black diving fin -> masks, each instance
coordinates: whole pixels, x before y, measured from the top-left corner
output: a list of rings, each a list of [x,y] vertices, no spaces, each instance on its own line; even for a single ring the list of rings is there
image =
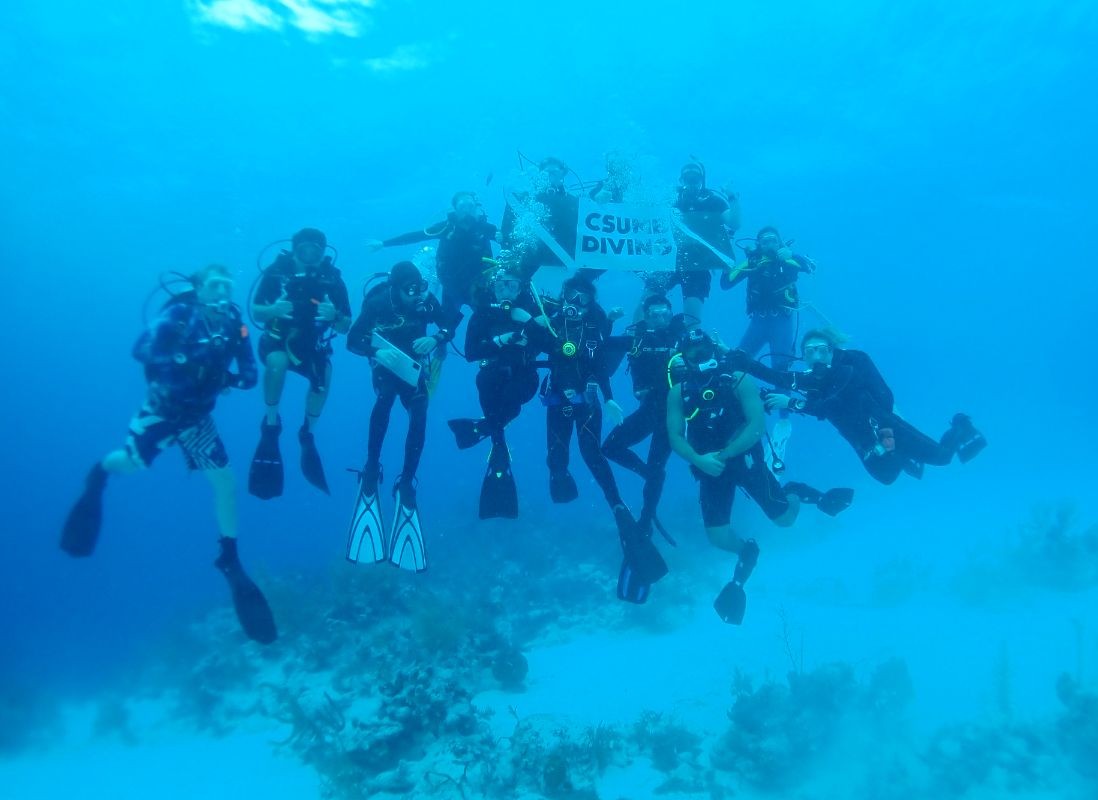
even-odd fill
[[[615,509],[615,516],[623,551],[623,560],[619,575],[617,587],[617,595],[620,600],[636,604],[644,604],[648,598],[651,586],[667,574],[668,570],[667,564],[652,541],[650,535],[645,534],[634,520],[627,508],[621,506]]]
[[[92,554],[96,546],[102,523],[102,497],[109,473],[97,462],[86,476],[85,489],[70,511],[64,525],[60,545],[63,550],[73,557],[86,557]]]
[[[271,499],[279,496],[283,493],[284,477],[283,463],[279,447],[279,437],[282,430],[281,419],[274,425],[267,425],[265,419],[261,424],[261,437],[250,465],[248,487],[249,493],[261,499]]]
[[[823,493],[816,505],[820,511],[831,516],[835,516],[850,506],[853,500],[854,492],[853,488],[833,488]]]
[[[487,437],[489,433],[481,431],[484,421],[476,419],[459,418],[448,420],[447,424],[455,435],[456,444],[459,449],[468,449],[474,446]]]
[[[742,585],[734,581],[727,583],[715,600],[714,608],[718,615],[725,623],[738,625],[742,623],[746,609],[746,595]]]
[[[330,493],[324,470],[322,461],[316,447],[314,435],[308,428],[306,423],[299,431],[300,452],[300,464],[303,475],[309,483],[326,494]]]
[[[727,624],[738,625],[742,623],[746,609],[746,596],[743,586],[752,573],[757,564],[759,553],[759,548],[755,539],[748,539],[742,545],[732,581],[725,585],[714,602],[714,608],[719,617]]]
[[[518,504],[517,489],[511,468],[511,460],[505,441],[494,441],[488,462],[487,470],[482,483],[479,506],[479,519],[503,518],[514,519],[518,517]]]
[[[574,479],[567,470],[557,472],[550,473],[550,493],[552,501],[559,504],[571,502],[578,498],[579,494],[577,486]]]
[[[789,482],[784,485],[783,490],[787,495],[791,494],[798,497],[802,502],[815,505],[824,513],[834,517],[851,505],[854,495],[854,490],[850,488],[835,488],[822,492],[806,484],[799,482]]]
[[[277,628],[270,608],[263,594],[256,584],[246,575],[239,560],[237,552],[237,544],[235,539],[223,537],[220,541],[221,545],[221,553],[214,563],[215,567],[224,574],[229,584],[235,611],[244,633],[251,639],[262,644],[272,644],[278,637]]]

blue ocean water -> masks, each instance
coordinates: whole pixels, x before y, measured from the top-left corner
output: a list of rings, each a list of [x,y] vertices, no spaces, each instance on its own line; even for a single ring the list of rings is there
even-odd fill
[[[875,358],[908,418],[936,436],[957,409],[971,413],[992,444],[979,460],[885,487],[873,482],[830,428],[810,420],[797,423],[791,467],[859,492],[840,528],[786,541],[764,530],[784,557],[765,579],[770,590],[863,578],[912,555],[945,572],[1009,546],[1009,535],[1041,506],[1074,503],[1084,529],[1094,519],[1093,314],[1098,118],[1094,109],[1098,12],[1093,3],[709,3],[686,7],[651,4],[384,3],[367,0],[201,0],[156,5],[127,0],[105,5],[16,1],[0,33],[3,262],[9,285],[3,451],[6,557],[0,559],[0,679],[9,689],[80,700],[117,681],[170,631],[225,603],[206,485],[169,454],[150,472],[111,485],[103,540],[94,560],[71,562],[55,547],[61,523],[91,461],[120,443],[144,387],[129,350],[142,325],[141,308],[159,273],[221,261],[236,270],[239,298],[252,280],[259,248],[306,225],[325,229],[355,299],[364,281],[414,249],[368,252],[365,244],[441,219],[454,190],[475,189],[497,223],[520,157],[560,156],[585,180],[601,178],[608,151],[632,153],[650,185],[673,186],[681,163],[700,157],[713,184],[731,184],[741,196],[744,234],[775,223],[821,266],[802,293]],[[243,480],[263,405],[258,390],[225,397],[215,415],[240,478],[241,556],[264,578],[342,570],[343,536],[356,484],[342,468],[361,465],[372,396],[367,365],[337,347],[332,399],[317,433],[334,488],[331,499],[311,491],[291,468],[285,498],[267,505],[244,495]],[[1067,670],[1095,682],[1094,592],[1056,595],[1055,615],[1009,609],[984,652],[1007,647],[1032,713],[1055,706],[1050,677]],[[451,357],[432,405],[419,487],[427,535],[456,538],[475,528],[475,500],[483,456],[455,451],[444,420],[477,413],[473,368]],[[582,499],[566,508],[550,505],[545,485],[543,416],[533,403],[511,434],[524,517],[512,527],[492,522],[491,535],[516,538],[534,523],[591,543],[593,561],[605,564],[609,604],[617,555],[608,513],[574,452]],[[685,549],[706,553],[690,476],[674,460],[665,500]],[[742,293],[713,291],[704,320],[735,341],[745,326]],[[957,610],[945,594],[920,609],[910,604],[894,610],[903,630],[949,628]],[[817,632],[818,661],[859,658],[859,635]],[[642,287],[631,275],[610,275],[600,285],[604,305],[635,306]],[[945,634],[935,655],[898,637],[889,650],[918,662],[950,660],[957,642]],[[296,429],[305,387],[291,377],[283,411]],[[385,458],[395,466],[405,423],[396,411]],[[699,634],[733,650],[740,631],[713,626]],[[846,627],[802,600],[812,625]],[[631,502],[640,487],[620,476]]]

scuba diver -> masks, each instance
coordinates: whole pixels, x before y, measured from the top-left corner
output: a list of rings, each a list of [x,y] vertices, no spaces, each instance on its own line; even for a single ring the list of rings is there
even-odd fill
[[[261,435],[249,472],[249,493],[264,500],[282,495],[284,474],[279,442],[282,429],[279,408],[288,369],[302,376],[310,382],[305,403],[305,418],[299,432],[301,470],[307,481],[328,495],[329,490],[313,432],[327,399],[332,376],[331,341],[337,334],[345,334],[350,328],[352,314],[346,286],[339,271],[325,253],[327,242],[325,234],[314,228],[303,228],[292,236],[290,252],[284,250],[262,274],[252,300],[252,315],[265,328],[257,349],[264,367],[263,384],[266,414],[261,424]]]
[[[501,227],[502,248],[518,254],[523,279],[530,279],[541,266],[572,267],[577,243],[578,198],[565,187],[565,178],[571,170],[560,158],[548,157],[538,163],[539,172],[535,180],[536,188],[532,195],[508,196]]]
[[[247,331],[238,308],[231,302],[233,282],[228,268],[211,264],[189,277],[190,290],[171,296],[150,328],[145,331],[134,346],[133,355],[144,367],[147,389],[146,400],[130,423],[125,446],[108,453],[89,470],[84,490],[65,520],[60,547],[73,557],[88,557],[95,551],[102,523],[102,497],[109,476],[131,474],[148,467],[170,445],[179,445],[189,469],[202,471],[213,486],[220,552],[213,564],[229,582],[236,614],[247,637],[267,645],[278,637],[272,613],[261,591],[244,572],[238,556],[235,487],[228,456],[211,415],[219,395],[232,388],[246,390],[257,385],[257,370]],[[237,372],[230,371],[234,361]]]
[[[359,491],[348,539],[347,560],[380,562],[386,560],[399,567],[420,572],[427,568],[426,552],[416,503],[415,478],[424,445],[429,395],[425,363],[452,339],[452,332],[444,326],[445,315],[437,298],[429,292],[428,284],[414,264],[405,260],[394,265],[385,280],[365,293],[361,313],[348,333],[348,349],[355,354],[370,358],[372,382],[377,398],[370,416],[367,457],[360,475]],[[394,403],[398,396],[410,419],[405,443],[403,467],[392,488],[396,503],[394,521],[387,538],[381,520],[378,487],[383,478],[380,456]],[[432,336],[426,335],[429,323],[439,328]]]
[[[699,483],[700,506],[707,537],[717,548],[738,554],[733,579],[722,589],[713,606],[724,622],[740,625],[747,606],[743,587],[757,563],[760,548],[754,539],[743,539],[731,528],[731,512],[736,489],[741,488],[777,526],[788,527],[794,523],[802,501],[816,503],[821,510],[833,515],[847,507],[854,497],[851,489],[835,489],[823,493],[799,483],[781,487],[765,463],[761,439],[765,430],[763,403],[758,388],[702,330],[690,330],[683,338],[680,355],[669,366],[672,384],[667,401],[667,429],[672,449],[691,465],[691,471]]]
[[[700,325],[703,304],[710,294],[713,269],[719,269],[733,262],[733,248],[728,229],[738,223],[738,214],[722,194],[706,187],[704,165],[692,160],[681,168],[677,197],[672,206],[676,213],[675,237],[677,245],[676,272],[649,272],[645,279],[645,297],[666,295],[675,285],[682,285],[683,309],[686,324],[692,326]]]
[[[777,228],[766,225],[757,232],[754,249],[747,251],[747,260],[726,270],[721,279],[721,288],[728,291],[746,279],[746,308],[749,324],[737,348],[753,359],[758,358],[764,347],[769,347],[770,363],[775,370],[787,371],[795,358],[797,313],[800,302],[796,283],[800,273],[814,273],[815,265],[810,259],[792,252],[782,239]],[[782,410],[769,438],[773,464],[778,465],[783,461],[791,430],[787,410]]]
[[[463,316],[461,309],[464,305],[475,309],[475,297],[492,256],[492,244],[497,236],[497,227],[487,221],[486,214],[475,193],[470,191],[460,191],[454,194],[446,220],[425,228],[381,241],[371,241],[366,244],[373,252],[385,247],[419,243],[431,240],[438,240],[436,259],[437,278],[442,288],[441,305],[445,327],[455,332]]]
[[[895,412],[893,394],[868,355],[860,351],[841,348],[845,338],[833,330],[810,330],[802,339],[803,360],[810,366],[809,372],[787,372],[774,375],[762,370],[765,379],[782,389],[795,391],[804,395],[803,400],[780,392],[768,392],[764,401],[768,410],[785,409],[829,421],[860,457],[867,472],[881,483],[892,484],[902,471],[921,479],[924,465],[946,466],[956,457],[963,463],[970,461],[986,447],[987,441],[964,412],[955,414],[948,429],[937,442],[919,431]]]
[[[677,352],[678,342],[684,332],[682,316],[673,316],[670,300],[661,296],[651,296],[644,300],[644,319],[629,328],[628,369],[632,377],[633,393],[640,405],[609,433],[601,448],[606,457],[643,478],[643,502],[638,521],[641,531],[650,532],[653,526],[662,529],[656,514],[665,479],[665,468],[671,452],[666,423],[667,365]],[[647,460],[642,458],[630,448],[651,436]]]
[[[485,297],[471,316],[466,332],[465,357],[470,361],[478,361],[480,367],[476,380],[479,400],[484,416],[479,419],[451,419],[448,423],[454,433],[459,449],[468,449],[488,437],[491,441],[491,449],[480,495],[479,518],[516,518],[518,514],[517,491],[511,468],[511,461],[504,433],[505,426],[517,417],[523,405],[532,399],[538,390],[538,376],[533,353],[530,348],[530,330],[547,322],[528,282],[523,280],[517,268],[499,267],[487,286],[492,298]]]
[[[622,423],[622,410],[613,397],[609,379],[625,354],[621,344],[610,340],[611,322],[607,314],[597,303],[594,284],[579,276],[572,276],[563,283],[560,302],[550,314],[548,329],[529,330],[528,335],[537,335],[539,342],[533,346],[548,354],[549,371],[540,391],[547,415],[547,462],[550,472],[550,495],[554,503],[569,503],[578,497],[578,487],[568,469],[572,436],[575,431],[581,455],[613,512],[624,554],[618,585],[619,599],[642,604],[647,599],[650,586],[666,574],[667,566],[651,540],[651,535],[641,530],[622,499],[609,463],[600,446],[603,412],[597,395],[601,392],[615,425]]]

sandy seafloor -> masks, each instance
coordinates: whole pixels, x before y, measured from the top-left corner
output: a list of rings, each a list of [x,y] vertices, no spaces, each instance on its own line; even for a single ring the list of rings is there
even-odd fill
[[[728,566],[698,542],[686,542],[668,556],[674,571],[644,609],[614,605],[605,564],[573,566],[598,581],[606,578],[608,605],[585,610],[561,598],[562,619],[523,647],[530,668],[522,688],[508,691],[479,681],[471,701],[497,742],[513,734],[517,719],[542,720],[547,729],[581,731],[602,725],[628,730],[643,712],[657,712],[701,737],[690,767],[711,773],[708,754],[729,728],[733,677],[739,671],[758,684],[771,680],[784,686],[786,674],[844,661],[863,684],[878,665],[899,658],[906,666],[914,695],[887,728],[910,747],[905,781],[889,797],[1083,798],[1098,796],[1098,778],[1063,753],[1044,753],[1030,768],[1000,764],[978,780],[958,778],[955,786],[927,781],[917,772],[932,769],[926,746],[940,730],[1027,729],[1047,743],[1065,734],[1055,683],[1066,672],[1093,686],[1093,665],[1098,649],[1095,590],[1068,592],[1012,583],[1010,572],[986,566],[978,573],[962,558],[935,565],[935,543],[948,540],[951,529],[903,536],[903,522],[893,522],[888,539],[874,537],[871,529],[817,516],[793,533],[765,532],[760,566],[749,585],[750,606],[745,624],[736,630],[721,624],[709,606]],[[66,706],[50,739],[0,760],[0,783],[5,797],[312,798],[325,796],[322,777],[287,744],[293,727],[261,714],[238,714],[216,734],[176,715],[180,694],[168,684],[112,689],[111,704],[125,709],[124,723],[104,727],[98,700]],[[874,736],[850,735],[848,720],[822,733],[821,749],[789,786],[770,790],[725,774],[721,790],[677,790],[650,758],[636,748],[613,759],[588,783],[577,782],[564,792],[515,791],[514,797],[692,798],[721,797],[866,797],[865,765],[873,760]],[[234,631],[224,610],[216,610],[205,625],[251,659],[257,652]],[[449,789],[350,793],[375,797],[482,796],[467,786],[453,793]],[[1075,746],[1094,747],[1094,726],[1065,733]],[[278,682],[277,661],[268,659],[259,678]],[[993,738],[981,746],[995,750],[1007,746]],[[302,681],[329,679],[322,670]],[[844,563],[853,565],[844,575],[833,568]],[[403,763],[414,774],[420,761]],[[804,567],[820,563],[816,577]]]

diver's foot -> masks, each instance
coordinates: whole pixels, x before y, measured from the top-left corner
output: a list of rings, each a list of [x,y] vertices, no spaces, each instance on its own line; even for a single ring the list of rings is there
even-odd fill
[[[943,437],[942,443],[954,452],[962,463],[966,463],[976,457],[987,445],[986,439],[975,427],[970,417],[963,413],[958,413],[953,417],[949,431]]]
[[[274,424],[268,424],[266,415],[261,421],[261,439],[268,441],[272,440],[277,441],[282,431],[282,424],[279,416]]]
[[[734,572],[733,582],[742,585],[748,580],[757,564],[760,550],[755,539],[749,539],[744,542],[739,553],[737,565]]]
[[[220,553],[213,563],[214,567],[227,576],[229,576],[238,572],[242,572],[242,566],[239,560],[237,545],[237,539],[230,537],[219,537]]]
[[[393,490],[393,494],[400,504],[409,509],[417,509],[416,490],[414,483],[414,478],[406,478],[400,475],[394,484]]]
[[[383,471],[381,465],[378,463],[371,464],[367,463],[360,472],[360,478],[363,494],[368,497],[378,494],[378,487],[383,479]]]
[[[820,491],[802,482],[789,481],[782,487],[786,495],[792,495],[797,497],[803,502],[811,504],[817,504],[823,495]]]

